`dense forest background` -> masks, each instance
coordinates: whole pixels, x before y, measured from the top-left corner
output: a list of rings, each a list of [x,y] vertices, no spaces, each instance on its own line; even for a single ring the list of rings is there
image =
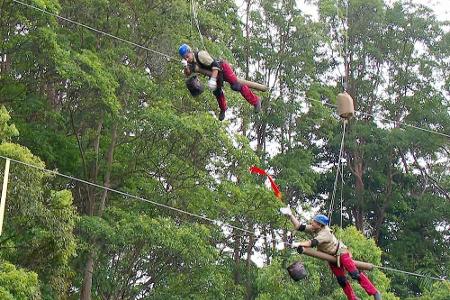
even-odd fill
[[[349,245],[356,259],[425,275],[421,277],[377,269],[368,273],[385,299],[449,299],[450,283],[429,277],[450,277],[450,42],[449,24],[437,20],[431,9],[401,0],[389,5],[382,0],[323,0],[309,1],[318,8],[318,18],[306,15],[294,0],[196,0],[77,0],[23,0],[28,4],[122,38],[152,50],[143,49],[55,17],[11,0],[0,0],[0,174],[3,179],[6,157],[11,159],[4,226],[0,241],[0,299],[346,299],[325,263],[281,247],[291,236],[289,223],[277,212],[281,204],[264,184],[263,179],[247,172],[252,164],[269,170],[282,190],[284,202],[299,211],[326,213],[331,206],[337,235]],[[262,94],[262,112],[256,115],[239,94],[225,88],[230,108],[224,123],[217,120],[218,106],[210,91],[192,99],[186,88],[177,49],[182,42],[202,49],[196,19],[207,51],[232,63],[240,77],[266,84],[271,91]],[[356,116],[347,124],[342,169],[333,207],[331,201],[344,125],[332,107],[342,89],[341,77],[347,77],[348,90],[355,102]],[[284,268],[293,260],[303,260],[310,277],[300,282],[292,281]],[[212,222],[165,207],[167,206],[216,220]],[[352,282],[360,299],[368,299],[356,282]],[[118,193],[81,182],[75,178],[123,192]],[[70,176],[64,177],[41,169],[52,170]]]

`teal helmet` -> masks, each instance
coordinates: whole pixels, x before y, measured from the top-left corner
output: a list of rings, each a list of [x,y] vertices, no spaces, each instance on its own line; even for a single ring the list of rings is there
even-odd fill
[[[180,56],[183,57],[188,53],[191,52],[191,48],[186,44],[182,44],[179,48],[178,51]]]

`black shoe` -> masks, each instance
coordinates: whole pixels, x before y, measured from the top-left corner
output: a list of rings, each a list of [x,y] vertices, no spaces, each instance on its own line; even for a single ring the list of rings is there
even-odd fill
[[[225,110],[221,110],[219,116],[219,121],[223,121],[225,118]]]
[[[255,113],[259,113],[261,110],[261,101],[259,97],[258,99],[254,106],[254,111]]]

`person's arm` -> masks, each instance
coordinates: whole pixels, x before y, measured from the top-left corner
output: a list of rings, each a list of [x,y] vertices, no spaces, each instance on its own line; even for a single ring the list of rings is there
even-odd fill
[[[290,220],[293,225],[295,230],[305,231],[306,228],[307,230],[307,225],[303,224],[301,224],[299,220],[294,216],[290,207],[290,205],[289,205],[286,207],[280,208],[280,212],[284,215],[289,217]]]
[[[295,230],[298,230],[300,228],[301,224],[299,220],[292,214],[288,216],[290,217],[289,218],[294,227]]]
[[[310,240],[293,243],[292,246],[293,248],[304,247],[315,247],[319,246],[319,244],[333,240],[332,239],[332,235],[327,232],[323,230],[322,230],[312,239]]]
[[[312,240],[308,240],[306,241],[301,241],[296,243],[296,246],[299,247],[299,246],[304,247],[312,247]]]

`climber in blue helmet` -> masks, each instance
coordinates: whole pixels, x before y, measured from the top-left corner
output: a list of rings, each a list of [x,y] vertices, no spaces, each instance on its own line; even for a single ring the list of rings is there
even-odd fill
[[[223,86],[223,80],[229,83],[232,90],[240,92],[247,102],[254,106],[255,112],[259,112],[261,109],[261,103],[260,98],[253,93],[247,85],[238,83],[238,79],[231,66],[226,60],[221,60],[213,59],[208,52],[204,50],[198,51],[192,51],[188,44],[182,44],[178,50],[179,54],[182,58],[182,63],[184,67],[184,72],[187,77],[191,75],[195,70],[196,66],[205,70],[211,71],[212,74],[208,82],[208,86],[216,98],[220,109],[219,120],[222,121],[225,117],[225,112],[227,109],[227,102],[222,88]]]
[[[294,242],[290,245],[301,253],[304,247],[317,247],[317,250],[336,257],[337,263],[330,263],[329,265],[339,284],[342,288],[348,300],[356,300],[357,298],[352,288],[345,275],[346,270],[354,280],[355,278],[368,295],[373,295],[375,300],[381,300],[381,295],[366,275],[358,270],[352,258],[350,253],[344,243],[336,238],[329,227],[329,218],[323,214],[319,214],[313,217],[309,224],[301,224],[297,218],[293,214],[289,206],[280,208],[281,213],[289,218],[294,226],[295,230],[304,231],[315,236],[310,240],[298,242]]]

